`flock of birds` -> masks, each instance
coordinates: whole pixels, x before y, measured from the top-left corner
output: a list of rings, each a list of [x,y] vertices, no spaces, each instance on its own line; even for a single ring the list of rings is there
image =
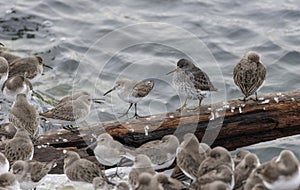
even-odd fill
[[[70,181],[93,184],[94,190],[107,190],[111,189],[120,190],[181,190],[185,189],[200,190],[229,190],[233,189],[246,190],[292,190],[299,189],[300,183],[300,175],[299,162],[293,153],[287,150],[282,151],[279,156],[261,165],[258,158],[255,154],[242,150],[233,157],[224,147],[216,147],[212,149],[204,143],[200,143],[194,134],[185,134],[181,143],[175,135],[168,135],[159,140],[149,142],[136,149],[132,149],[115,140],[107,133],[100,134],[97,138],[96,145],[94,152],[99,164],[80,158],[79,154],[73,151],[66,151],[63,157],[47,163],[32,160],[34,152],[34,143],[39,134],[41,117],[53,123],[57,123],[69,126],[82,121],[89,114],[92,102],[98,102],[103,100],[94,98],[87,92],[79,92],[63,98],[52,108],[44,112],[38,113],[38,109],[30,100],[34,91],[31,83],[43,74],[43,67],[51,67],[44,64],[42,58],[38,56],[26,57],[20,57],[0,50],[0,82],[2,86],[1,90],[5,101],[12,102],[8,116],[9,123],[0,127],[1,142],[5,144],[4,152],[0,154],[0,190],[34,189],[40,184],[48,173],[56,164],[57,160],[64,159],[64,172]],[[176,69],[166,74],[174,73],[174,82],[179,92],[185,94],[186,98],[182,106],[176,110],[181,111],[185,109],[198,110],[201,105],[201,101],[210,93],[217,90],[209,79],[208,75],[190,61],[186,59],[179,59]],[[257,101],[257,92],[264,82],[266,75],[266,68],[260,61],[260,57],[256,52],[250,51],[244,55],[233,71],[233,78],[235,83],[244,95],[244,101],[255,92]],[[137,112],[137,103],[151,92],[155,81],[147,79],[139,82],[127,79],[117,80],[113,89],[106,92],[104,96],[117,89],[119,98],[130,104],[124,115],[128,114],[134,104],[135,109],[134,117],[140,117]],[[118,166],[114,176],[120,178],[121,182],[115,184],[110,181],[109,177],[101,166]],[[127,173],[128,179],[121,177],[118,171],[125,167],[124,162],[133,164]],[[186,108],[188,99],[199,99],[199,106]],[[157,171],[171,167],[176,159],[176,166],[171,175]]]

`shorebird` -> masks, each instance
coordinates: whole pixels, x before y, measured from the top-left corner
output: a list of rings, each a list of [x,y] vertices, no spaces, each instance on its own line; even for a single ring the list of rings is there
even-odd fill
[[[27,131],[32,138],[37,134],[40,121],[37,111],[34,106],[29,103],[27,99],[25,94],[18,94],[15,101],[12,106],[9,113],[9,120],[17,129],[23,128]]]
[[[259,167],[257,168],[257,172],[260,178],[261,178],[264,185],[268,189],[273,190],[286,189],[295,190],[299,188],[300,184],[300,173],[299,162],[294,153],[288,150],[283,150],[278,157],[279,158],[275,158],[270,161],[263,164]]]
[[[154,85],[154,81],[149,79],[145,79],[145,80],[139,82],[132,80],[126,79],[124,79],[116,81],[116,85],[110,90],[103,94],[105,96],[116,89],[118,94],[119,98],[126,102],[130,103],[130,105],[126,112],[122,115],[120,116],[122,117],[128,114],[129,111],[134,104],[135,108],[135,112],[134,117],[140,117],[137,112],[137,103],[142,100],[145,96],[147,96],[152,89]]]
[[[82,182],[93,183],[93,179],[96,177],[100,177],[105,178],[105,177],[100,167],[94,163],[88,160],[80,158],[79,154],[73,151],[67,151],[65,155],[64,164],[64,172],[68,178],[72,181]]]
[[[0,124],[0,138],[1,140],[12,139],[14,136],[17,130],[13,125],[14,124],[8,123],[2,123],[4,124]]]
[[[97,101],[101,99],[93,99],[89,93],[85,92],[80,92],[74,94],[70,96],[67,96],[60,100],[58,104],[53,108],[45,112],[39,114],[42,118],[51,122],[52,123],[58,123],[63,125],[65,124],[69,126],[71,126],[74,124],[79,123],[85,120],[85,119],[90,112],[91,105],[92,101],[99,103],[100,102]],[[71,129],[73,128],[72,126]]]
[[[0,190],[21,190],[20,187],[20,186],[14,175],[11,173],[5,173],[0,175]]]
[[[11,76],[16,76],[18,75],[23,76],[33,82],[39,77],[42,75],[43,71],[43,67],[47,67],[51,69],[53,69],[53,68],[43,63],[43,59],[41,57],[37,56],[31,56],[33,57],[28,57],[20,58],[16,59],[9,64],[9,73],[8,78],[13,77]]]
[[[17,95],[22,93],[26,95],[27,99],[30,99],[31,97],[32,92],[33,88],[31,83],[29,80],[22,76],[14,76],[12,77],[7,79],[3,84],[1,90],[4,96],[7,100],[12,102],[15,101]]]
[[[139,180],[138,178],[138,184],[136,188],[133,189],[138,190],[164,190],[164,189],[160,183],[158,182],[156,178],[152,178],[154,177],[150,174],[148,173],[143,173],[138,176]]]
[[[180,94],[185,94],[186,98],[183,105],[179,108],[178,107],[177,111],[181,111],[186,107],[188,99],[198,99],[199,103],[197,107],[192,108],[188,108],[192,110],[196,110],[200,109],[201,103],[203,99],[204,98],[213,91],[217,91],[217,90],[213,85],[208,76],[206,73],[196,66],[190,60],[184,59],[180,59],[177,63],[177,65],[176,69],[167,73],[167,75],[172,73],[175,72],[173,80]]]
[[[246,181],[243,187],[244,190],[253,190],[255,186],[257,187],[261,187],[258,189],[268,190],[263,184],[263,182],[259,175],[258,170],[261,170],[257,168],[255,169],[254,169]],[[258,167],[263,167],[261,166],[265,164],[263,164]]]
[[[147,173],[153,176],[154,176],[156,172],[155,171],[152,167],[152,165],[151,161],[148,156],[141,154],[135,157],[134,165],[132,167],[128,177],[128,182],[132,189],[136,189],[139,185],[139,176],[143,173]]]
[[[8,64],[7,60],[5,58],[0,56],[0,85],[2,86],[5,81],[7,80],[8,76],[9,67]]]
[[[235,184],[235,188],[242,188],[248,178],[253,171],[254,170],[260,165],[260,162],[258,158],[255,154],[251,153],[248,153],[242,160],[235,168],[234,173]]]
[[[6,144],[4,153],[9,162],[10,166],[12,166],[14,162],[15,162],[18,160],[31,160],[33,157],[34,151],[34,147],[32,142],[26,129],[22,128],[21,128],[19,129],[18,129],[13,139],[10,139]]]
[[[240,149],[236,154],[236,155],[232,157],[235,165],[236,166],[242,161],[247,154],[251,153],[250,151],[242,149]]]
[[[110,184],[108,184],[106,180],[101,177],[95,177],[93,180],[93,184],[94,190],[113,190],[113,186]]]
[[[8,161],[4,154],[0,152],[0,175],[9,171],[9,168],[10,166]]]
[[[206,153],[205,152],[201,150],[198,139],[197,138],[194,134],[190,133],[184,135],[183,139],[185,139],[183,141],[180,145],[177,150],[176,157],[177,165],[184,174],[188,177],[194,181],[196,182],[198,169],[200,165],[206,157]]]
[[[266,77],[266,69],[263,63],[260,62],[260,57],[257,52],[252,51],[248,51],[242,58],[238,64],[234,67],[233,76],[234,81],[244,95],[244,99],[242,100],[246,101],[246,98],[255,93],[256,99],[257,100],[258,100],[257,96],[257,92],[263,83]]]
[[[20,185],[21,189],[26,190],[33,189],[43,182],[43,180],[48,173],[56,164],[56,160],[54,160],[48,163],[44,163],[36,161],[31,161],[33,160],[28,161],[18,160],[12,165],[11,170],[13,174],[14,174]]]
[[[156,178],[157,182],[160,183],[164,190],[188,190],[188,187],[184,185],[183,184],[181,181],[174,179],[172,177],[165,175],[167,174],[162,173],[158,173],[153,177]]]

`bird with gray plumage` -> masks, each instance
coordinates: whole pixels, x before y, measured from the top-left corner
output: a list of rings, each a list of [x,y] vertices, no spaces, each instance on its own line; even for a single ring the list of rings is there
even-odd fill
[[[200,149],[199,141],[195,135],[191,133],[189,133],[184,135],[183,139],[184,139],[182,143],[180,145],[177,150],[176,157],[177,165],[184,174],[188,177],[194,181],[197,179],[197,175],[198,169],[203,160],[206,158],[206,153]]]
[[[7,80],[8,76],[9,67],[8,64],[7,60],[5,58],[0,56],[0,85],[2,86],[5,81]]]
[[[184,185],[183,184],[182,182],[172,178],[163,173],[158,173],[153,177],[156,178],[157,182],[160,183],[164,190],[188,190],[188,187]]]
[[[246,182],[246,181],[250,175],[260,164],[260,162],[258,158],[255,154],[251,153],[248,153],[242,160],[235,168],[234,172],[235,178],[234,176],[235,182],[235,188],[242,188]]]
[[[9,73],[8,78],[10,78],[14,76],[22,76],[28,79],[32,82],[37,81],[38,78],[42,75],[43,71],[43,67],[47,67],[53,69],[53,68],[43,63],[43,59],[39,56],[33,56],[31,57],[17,58],[9,64]]]
[[[155,171],[152,167],[152,165],[151,161],[148,156],[142,154],[135,156],[134,164],[132,167],[130,173],[129,171],[128,181],[131,188],[134,189],[138,187],[139,185],[139,176],[143,173],[147,173],[153,176],[154,176],[156,172]]]
[[[242,161],[247,154],[251,153],[250,151],[242,149],[241,149],[236,153],[237,154],[232,157],[235,165],[236,166]]]
[[[8,161],[4,154],[0,152],[0,174],[1,174],[5,173],[9,171],[9,168],[10,166]]]
[[[137,103],[147,96],[153,88],[154,84],[154,81],[149,79],[145,79],[145,80],[139,82],[137,81],[126,79],[124,79],[116,81],[115,86],[110,90],[103,94],[105,96],[116,89],[118,94],[119,98],[126,102],[130,103],[130,105],[126,112],[120,117],[122,117],[128,114],[128,113],[133,105],[135,106],[135,112],[134,117],[140,117],[137,112]]]
[[[112,190],[113,188],[114,187],[110,184],[108,184],[106,180],[101,177],[95,177],[93,180],[93,184],[94,190]]]
[[[16,177],[11,173],[5,173],[0,175],[0,190],[21,190],[20,186],[17,180],[16,181]]]
[[[9,113],[9,120],[16,128],[21,129],[21,128],[26,129],[30,136],[33,137],[37,134],[39,125],[40,123],[40,119],[38,115],[38,113],[35,107],[29,103],[27,99],[25,94],[18,94],[15,101],[12,106]]]
[[[259,176],[262,180],[264,186],[271,190],[284,189],[288,189],[293,190],[297,189],[300,185],[300,167],[299,162],[297,158],[292,151],[287,150],[283,150],[278,157],[271,160],[261,165],[261,166],[257,168],[257,172]]]
[[[233,74],[233,78],[235,83],[239,88],[244,95],[244,101],[250,96],[255,92],[256,100],[258,100],[257,96],[257,92],[265,80],[266,76],[266,69],[263,63],[261,63],[260,58],[260,57],[257,52],[252,51],[248,51],[242,58],[238,64],[234,67]]]
[[[160,183],[158,182],[156,178],[152,178],[154,177],[150,174],[148,173],[143,173],[138,176],[138,178],[139,178],[137,187],[133,189],[136,190],[164,190],[164,189]]]
[[[34,189],[35,188],[43,182],[43,180],[51,169],[55,166],[56,162],[56,160],[50,161],[52,162],[45,163],[37,161],[30,160],[28,161],[18,160],[12,165],[11,170],[11,171],[15,176],[19,183],[21,188],[24,190]]]
[[[101,177],[105,179],[106,179],[100,167],[94,163],[88,160],[80,158],[79,154],[73,151],[68,151],[65,153],[64,164],[64,172],[68,178],[72,181],[82,182],[93,183],[93,179],[96,177]]]
[[[22,76],[15,76],[8,78],[3,84],[1,90],[5,98],[9,101],[15,101],[17,95],[21,93],[26,95],[27,99],[30,99],[31,97],[32,92],[33,88],[31,83],[29,80]]]
[[[167,75],[172,73],[175,72],[173,80],[180,94],[185,94],[186,98],[183,105],[179,108],[178,107],[177,111],[181,111],[182,110],[186,107],[188,99],[195,99],[199,101],[199,102],[198,106],[188,109],[196,110],[200,109],[201,103],[203,99],[213,91],[217,91],[217,90],[212,83],[209,78],[207,74],[199,68],[192,62],[189,60],[185,59],[181,59],[177,62],[177,65],[176,69],[168,73],[167,74]]]
[[[11,166],[18,160],[31,160],[33,157],[34,151],[34,147],[29,135],[29,134],[26,129],[22,128],[18,129],[13,139],[11,139],[6,143],[4,153],[9,162],[10,166]]]
[[[4,124],[0,124],[0,138],[2,141],[8,139],[12,139],[14,136],[17,130],[14,126],[13,124],[9,123],[2,123]]]
[[[256,186],[259,186],[260,188],[264,187],[266,189],[264,190],[268,190],[267,189],[263,184],[262,180],[259,175],[258,172],[257,167],[256,169],[252,171],[252,172],[246,181],[244,185],[243,190],[254,190],[252,189]],[[260,165],[261,168],[264,164],[261,164],[263,165]]]

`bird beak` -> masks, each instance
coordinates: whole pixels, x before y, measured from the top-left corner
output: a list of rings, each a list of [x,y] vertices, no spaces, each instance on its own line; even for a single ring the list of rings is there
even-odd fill
[[[168,75],[174,72],[177,72],[178,71],[178,67],[175,68],[175,69],[167,73],[166,75]]]
[[[103,94],[105,95],[102,96],[105,96],[111,92],[117,89],[115,88],[118,86],[113,87],[111,90],[110,90]]]
[[[91,98],[93,99],[88,99],[94,102],[95,103],[101,104],[105,102],[102,102],[106,99],[100,98]]]
[[[3,45],[0,41],[0,45],[4,47],[4,43]]]
[[[51,66],[44,64],[43,65],[43,66],[48,68],[53,69]]]
[[[90,144],[90,145],[85,148],[85,150],[89,149],[93,149],[93,146],[94,148],[97,144],[97,141],[94,142]]]

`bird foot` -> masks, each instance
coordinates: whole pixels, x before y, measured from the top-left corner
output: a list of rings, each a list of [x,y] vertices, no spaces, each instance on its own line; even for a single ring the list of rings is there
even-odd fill
[[[187,110],[194,111],[200,111],[200,108],[202,107],[198,106],[195,106],[187,108]]]

